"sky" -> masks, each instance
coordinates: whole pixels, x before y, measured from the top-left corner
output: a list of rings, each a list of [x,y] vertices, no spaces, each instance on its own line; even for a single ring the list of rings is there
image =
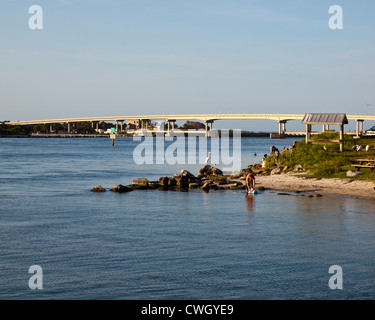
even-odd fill
[[[375,115],[375,2],[371,0],[317,0],[311,1],[283,0],[37,0],[0,0],[0,121],[36,120],[58,118],[130,115],[216,113],[284,113],[341,112],[352,114]],[[277,123],[273,121],[252,120],[248,121],[216,121],[213,128],[239,129],[256,131],[277,130]],[[29,20],[33,15],[28,12],[31,5],[39,5],[43,10],[43,30],[29,29]],[[343,11],[343,29],[331,29],[329,8],[333,5],[340,5]],[[287,123],[287,129],[302,129],[302,125],[296,120]],[[364,123],[365,130],[375,124],[369,121]]]

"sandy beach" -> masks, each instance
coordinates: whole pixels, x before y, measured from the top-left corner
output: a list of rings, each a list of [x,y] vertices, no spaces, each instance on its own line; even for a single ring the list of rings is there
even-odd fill
[[[294,192],[302,192],[307,194],[336,195],[348,196],[358,198],[375,200],[375,184],[371,181],[352,181],[349,179],[324,179],[306,178],[302,177],[297,174],[279,174],[281,175],[258,176],[256,178],[256,186],[263,186],[267,189]]]

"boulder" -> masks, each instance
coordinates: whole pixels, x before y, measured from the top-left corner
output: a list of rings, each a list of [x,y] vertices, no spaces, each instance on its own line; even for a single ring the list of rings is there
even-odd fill
[[[176,185],[180,187],[185,187],[185,188],[189,186],[189,180],[186,178],[178,178],[180,179],[175,179],[176,181]]]
[[[271,175],[277,175],[281,174],[282,170],[281,168],[275,168],[271,171]]]
[[[234,179],[238,179],[243,175],[239,172],[237,171],[229,175],[229,178]]]
[[[153,181],[148,184],[149,189],[157,189],[162,186],[161,185],[161,184],[156,181]]]
[[[177,180],[173,177],[160,177],[158,181],[158,183],[164,187],[169,187],[176,186],[177,184]]]
[[[199,188],[200,185],[197,183],[189,183],[189,188]]]
[[[100,185],[98,186],[97,186],[91,189],[91,192],[106,192],[106,189],[104,188]]]
[[[161,185],[166,186],[168,185],[169,178],[167,177],[160,177],[158,181]]]
[[[132,184],[147,184],[149,183],[148,179],[144,178],[137,178],[133,180]]]
[[[177,182],[176,179],[172,178],[168,178],[168,186],[176,186]]]
[[[207,182],[203,184],[204,185],[199,188],[206,191],[208,191],[210,188],[210,186],[208,182]]]
[[[120,193],[132,191],[134,190],[130,188],[122,185],[120,184],[116,185],[118,186],[113,187],[110,191]]]
[[[182,177],[186,177],[188,179],[196,179],[196,177],[188,171],[184,170],[181,170],[180,176]]]
[[[133,190],[142,190],[149,189],[150,185],[151,184],[145,183],[141,183],[137,184],[133,183],[133,184],[126,186],[129,188]]]
[[[223,172],[219,169],[215,167],[209,166],[211,165],[206,165],[205,167],[201,168],[199,172],[198,177],[199,178],[206,176],[215,175],[223,175]]]

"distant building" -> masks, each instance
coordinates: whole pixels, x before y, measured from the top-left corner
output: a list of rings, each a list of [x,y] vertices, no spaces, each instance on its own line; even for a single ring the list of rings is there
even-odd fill
[[[150,129],[152,128],[151,121],[147,119],[145,120],[138,119],[136,120],[129,120],[127,124],[127,128],[130,129],[136,129],[134,130],[142,129],[142,125],[143,125],[143,129]]]

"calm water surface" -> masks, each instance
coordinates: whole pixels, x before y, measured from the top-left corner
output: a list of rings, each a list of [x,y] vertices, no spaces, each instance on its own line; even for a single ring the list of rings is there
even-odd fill
[[[99,194],[90,192],[91,188],[100,184],[108,189],[119,183],[127,184],[137,177],[156,178],[177,173],[186,168],[196,175],[202,165],[134,165],[133,150],[138,143],[126,138],[116,140],[115,148],[107,138],[77,139],[0,139],[0,299],[375,299],[375,221],[374,202],[338,197],[311,198],[300,196],[283,196],[270,190],[249,198],[243,191],[178,192],[151,190],[117,194],[110,192]],[[242,166],[257,162],[272,144],[279,147],[292,145],[293,140],[275,140],[256,138],[242,138]],[[43,269],[43,290],[30,290],[28,268],[33,265],[40,265]],[[328,271],[333,264],[343,268],[343,290],[331,290],[327,284],[331,276]]]

